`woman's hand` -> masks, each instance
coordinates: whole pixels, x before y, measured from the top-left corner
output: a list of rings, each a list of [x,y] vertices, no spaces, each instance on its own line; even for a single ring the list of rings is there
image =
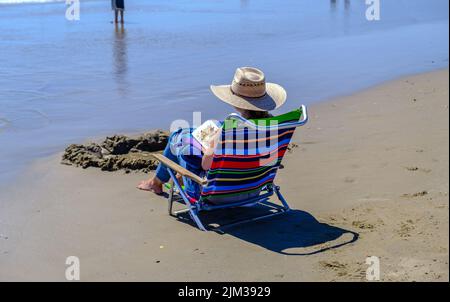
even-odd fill
[[[203,152],[204,156],[212,156],[214,153],[215,147],[214,145],[210,145],[210,146],[203,147]]]
[[[205,171],[209,170],[212,164],[215,149],[218,143],[220,136],[221,132],[220,128],[211,138],[205,146],[202,146],[203,155],[202,160],[202,167]]]
[[[221,132],[220,130],[222,129],[218,129],[211,137],[210,135],[210,140],[203,146],[202,147],[203,154],[209,156],[209,155],[213,155],[216,147],[218,143],[220,136]]]

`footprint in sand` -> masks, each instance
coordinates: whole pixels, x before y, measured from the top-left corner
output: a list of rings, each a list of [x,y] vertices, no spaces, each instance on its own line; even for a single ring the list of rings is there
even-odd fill
[[[406,167],[406,170],[411,171],[417,171],[420,169],[417,167]]]
[[[338,261],[320,261],[319,264],[324,268],[326,268],[334,270],[340,270],[345,269],[347,268],[347,264],[341,263]]]
[[[409,198],[423,197],[424,196],[428,194],[428,191],[424,190],[425,191],[421,191],[416,193],[406,193],[402,195],[402,197]]]
[[[355,178],[349,177],[345,177],[344,182],[347,183],[354,183],[355,182]]]
[[[353,221],[352,224],[353,226],[358,228],[361,229],[366,229],[371,230],[375,228],[374,224],[369,223],[365,221]]]
[[[288,153],[292,153],[293,151],[299,147],[300,146],[296,143],[290,143],[287,148]]]
[[[421,168],[420,168],[416,166],[408,166],[410,167],[405,167],[406,170],[409,171],[413,172],[418,171],[426,173],[430,173],[432,171],[431,169]]]
[[[342,263],[338,261],[320,261],[319,264],[322,268],[331,270],[335,272],[339,277],[347,276],[349,274],[348,269],[348,265],[344,263]]]
[[[403,238],[410,237],[411,237],[411,234],[410,234],[415,228],[414,223],[415,222],[409,219],[405,222],[401,222],[400,227],[400,229],[396,231],[399,236]]]

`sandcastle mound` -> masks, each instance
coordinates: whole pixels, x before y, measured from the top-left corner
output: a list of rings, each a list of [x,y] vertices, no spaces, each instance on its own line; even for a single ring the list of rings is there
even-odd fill
[[[168,141],[169,133],[161,130],[155,130],[135,137],[131,137],[123,135],[115,135],[107,138],[101,143],[75,144],[70,145],[66,148],[62,158],[62,163],[84,168],[93,167],[99,168],[104,171],[111,171],[124,170],[125,172],[136,171],[147,172],[155,169],[158,163],[150,154],[160,151],[164,149]]]

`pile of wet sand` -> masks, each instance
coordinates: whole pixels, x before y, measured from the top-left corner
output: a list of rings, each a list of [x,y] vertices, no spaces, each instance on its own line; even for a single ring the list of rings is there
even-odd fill
[[[167,144],[169,133],[161,130],[156,130],[136,136],[115,135],[108,137],[100,143],[93,142],[86,144],[71,144],[66,148],[62,157],[62,164],[71,165],[84,168],[92,167],[99,168],[104,171],[112,171],[123,170],[127,173],[134,171],[147,172],[155,169],[158,163],[151,154],[163,150]]]

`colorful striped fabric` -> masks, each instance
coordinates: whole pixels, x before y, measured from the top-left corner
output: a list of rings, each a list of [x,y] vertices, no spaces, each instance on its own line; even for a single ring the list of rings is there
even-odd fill
[[[263,187],[273,182],[279,166],[294,132],[295,128],[269,130],[261,131],[249,129],[238,124],[234,121],[225,121],[222,131],[222,136],[214,156],[211,168],[207,174],[207,183],[203,189],[199,200],[215,204],[219,204],[242,201],[257,196]],[[252,120],[256,124],[263,127],[278,125],[289,122],[297,122],[302,115],[301,108],[288,113],[268,119]]]

